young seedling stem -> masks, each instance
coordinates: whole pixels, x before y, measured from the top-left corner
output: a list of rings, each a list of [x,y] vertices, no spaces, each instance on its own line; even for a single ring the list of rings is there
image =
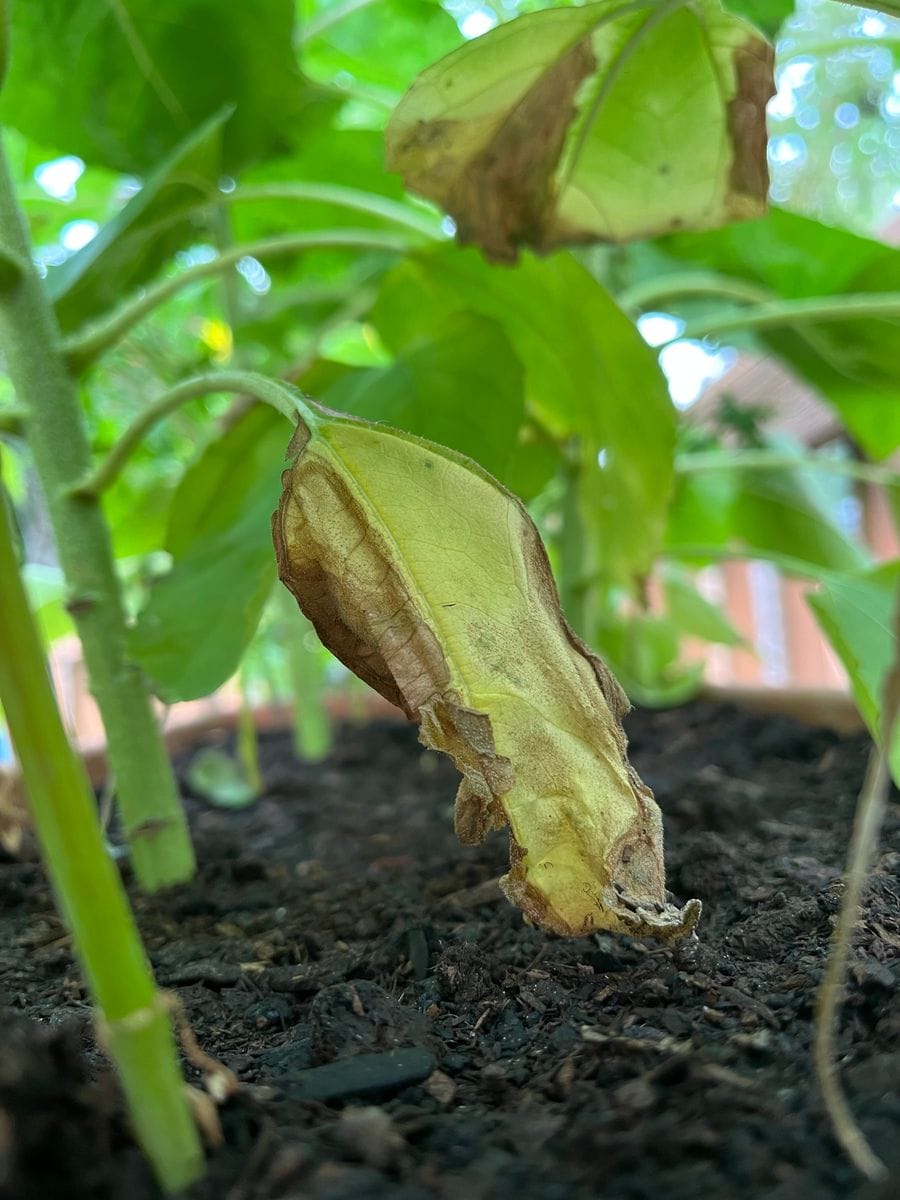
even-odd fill
[[[816,1073],[827,1111],[837,1139],[850,1159],[862,1174],[873,1180],[883,1179],[888,1175],[885,1165],[873,1151],[855,1119],[842,1089],[835,1061],[837,1029],[853,934],[859,918],[862,894],[885,813],[890,780],[889,757],[900,707],[900,660],[898,656],[889,671],[885,687],[882,715],[882,745],[873,747],[856,811],[844,882],[844,891],[829,957],[817,1001],[813,1054]],[[900,647],[900,599],[898,595],[895,626]]]
[[[0,277],[0,341],[19,404],[24,408],[23,427],[45,495],[60,559],[69,591],[69,606],[81,641],[92,688],[105,726],[111,767],[117,779],[120,807],[137,877],[147,891],[186,879],[194,872],[194,859],[174,779],[141,672],[127,658],[125,616],[107,526],[96,497],[72,495],[72,490],[90,471],[90,450],[77,389],[65,367],[57,321],[31,258],[27,228],[16,198],[5,157],[0,149],[0,258],[19,262],[20,270]]]
[[[44,861],[97,1010],[98,1036],[115,1064],[127,1101],[135,1133],[165,1191],[179,1192],[200,1176],[204,1159],[178,1068],[169,1016],[153,981],[117,870],[107,853],[84,769],[69,745],[55,702],[37,629],[28,607],[15,556],[11,521],[0,490],[0,697],[19,760]]]

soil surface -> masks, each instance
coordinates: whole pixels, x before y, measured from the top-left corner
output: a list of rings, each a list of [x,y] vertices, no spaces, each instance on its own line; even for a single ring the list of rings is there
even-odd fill
[[[460,847],[451,831],[456,775],[450,763],[416,745],[415,730],[398,722],[343,728],[327,762],[298,764],[285,734],[262,741],[265,796],[249,809],[227,812],[187,797],[201,870],[190,888],[134,901],[158,979],[179,994],[201,1045],[236,1072],[241,1089],[220,1112],[226,1143],[210,1154],[208,1178],[191,1193],[193,1200],[502,1200],[658,1200],[885,1198],[900,1195],[900,901],[897,804],[891,810],[860,923],[839,1042],[842,1074],[853,1110],[895,1177],[880,1186],[861,1181],[834,1144],[811,1073],[810,1041],[814,1002],[840,895],[840,875],[867,753],[866,741],[709,705],[630,716],[627,723],[635,763],[666,814],[669,886],[679,901],[698,895],[705,905],[698,939],[671,949],[609,936],[564,941],[528,928],[492,884],[506,863],[504,834],[478,848]],[[149,1200],[158,1193],[125,1127],[112,1078],[94,1044],[90,1007],[38,866],[0,859],[0,1192],[5,1200]]]

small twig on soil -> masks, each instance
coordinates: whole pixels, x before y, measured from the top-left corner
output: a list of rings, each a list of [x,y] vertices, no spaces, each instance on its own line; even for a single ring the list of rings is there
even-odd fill
[[[890,778],[889,757],[900,704],[900,657],[896,657],[885,682],[882,727],[882,744],[873,748],[856,810],[845,878],[844,894],[823,979],[817,1000],[813,1047],[814,1064],[826,1109],[838,1141],[855,1166],[870,1180],[886,1178],[887,1168],[872,1150],[854,1118],[842,1089],[835,1061],[836,1033],[852,938],[859,915],[861,897],[886,809]],[[900,647],[900,607],[898,603],[895,626]]]
[[[236,1077],[232,1071],[202,1049],[189,1022],[180,998],[173,992],[164,992],[163,997],[172,1015],[175,1028],[185,1056],[191,1064],[203,1073],[205,1087],[216,1104],[222,1104],[236,1092],[239,1085]]]

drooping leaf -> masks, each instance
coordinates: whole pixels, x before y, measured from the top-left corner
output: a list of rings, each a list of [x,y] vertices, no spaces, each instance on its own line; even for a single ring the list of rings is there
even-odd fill
[[[275,577],[269,533],[270,516],[277,500],[284,442],[284,419],[264,405],[249,408],[225,434],[213,442],[186,473],[172,501],[166,549],[174,556],[172,570],[156,582],[130,636],[130,652],[147,674],[157,695],[168,702],[198,698],[216,690],[234,671],[255,630]]]
[[[473,458],[502,481],[508,484],[517,446],[517,436],[524,419],[523,368],[499,325],[490,319],[458,313],[436,328],[433,335],[407,345],[389,367],[346,374],[321,396],[323,402],[338,411],[376,421],[383,421],[411,433],[437,441]]]
[[[234,5],[216,0],[34,0],[12,7],[13,58],[0,105],[0,119],[44,145],[120,171],[145,174],[198,126],[228,104],[236,108],[224,134],[224,168],[231,172],[263,156],[291,149],[312,107],[321,102],[321,90],[305,83],[297,67],[292,45],[294,6],[292,0],[248,0]]]
[[[900,599],[900,559],[854,575],[834,576],[822,582],[818,590],[806,597],[821,627],[840,658],[848,674],[858,708],[874,737],[879,739],[884,688],[887,674],[897,655],[895,616]],[[900,730],[895,730],[889,757],[894,780],[900,787]]]
[[[528,406],[540,425],[556,439],[578,437],[584,467],[579,479],[585,528],[605,573],[626,582],[648,570],[661,539],[671,487],[676,415],[654,354],[602,286],[570,256],[561,254],[544,261],[527,256],[513,269],[490,268],[477,253],[447,247],[406,260],[387,277],[372,317],[386,344],[397,350],[459,309],[488,316],[501,326],[525,368]]]
[[[388,163],[403,174],[409,188],[439,203],[453,216],[461,242],[475,242],[493,260],[512,261],[523,244],[545,251],[564,244],[598,240],[625,241],[682,228],[706,229],[764,213],[767,189],[765,106],[774,89],[771,48],[751,26],[722,10],[717,0],[636,4],[609,0],[598,4],[538,11],[501,25],[424,71],[395,111],[387,129]]]
[[[754,332],[762,348],[780,357],[811,382],[837,410],[849,430],[868,454],[880,459],[900,447],[900,356],[897,352],[900,336],[900,250],[783,210],[774,209],[763,219],[712,232],[667,238],[663,246],[672,257],[727,276],[760,284],[767,294],[761,298],[796,300],[818,297],[847,297],[846,317],[832,313],[828,320],[807,319],[793,327],[786,321]],[[898,298],[892,313],[855,317],[852,311],[856,294]]]
[[[49,269],[46,283],[63,330],[68,331],[115,304],[128,292],[152,277],[177,249],[197,234],[198,223],[192,214],[216,195],[222,172],[221,144],[222,127],[229,114],[227,110],[216,115],[176,147],[172,154],[149,175],[140,191],[85,246],[58,267]]]
[[[566,935],[586,934],[598,928],[679,937],[693,926],[700,909],[695,901],[680,910],[665,902],[659,811],[627,762],[620,719],[628,704],[608,670],[566,626],[538,533],[522,505],[474,463],[443,447],[396,431],[321,411],[307,411],[299,425],[273,531],[281,576],[331,652],[420,724],[423,743],[451,754],[464,777],[457,796],[456,825],[462,841],[479,842],[489,829],[510,825],[511,869],[502,882],[508,896],[539,924]]]

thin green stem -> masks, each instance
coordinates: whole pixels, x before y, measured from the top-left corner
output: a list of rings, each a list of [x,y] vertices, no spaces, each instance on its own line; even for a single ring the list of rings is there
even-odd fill
[[[885,292],[815,297],[790,300],[775,300],[732,312],[726,312],[717,317],[707,317],[688,322],[683,331],[671,340],[713,338],[738,330],[775,328],[790,325],[873,318],[900,318],[900,292]]]
[[[319,647],[311,648],[306,644],[306,636],[312,629],[311,623],[301,614],[294,597],[279,583],[276,588],[275,601],[284,631],[283,645],[293,699],[293,741],[296,754],[302,760],[315,761],[324,757],[329,751],[332,741],[331,725],[325,704],[325,672]]]
[[[409,241],[394,234],[372,230],[342,230],[307,232],[270,238],[233,247],[209,261],[201,263],[150,286],[109,314],[67,339],[64,347],[66,363],[73,374],[80,374],[100,355],[114,346],[147,315],[185,289],[228,270],[244,257],[254,257],[262,260],[288,256],[319,248],[341,248],[383,251],[400,255],[410,248]]]
[[[373,4],[377,0],[341,0],[305,22],[302,27],[299,39],[301,46],[318,37],[334,25],[356,12]]]
[[[771,291],[742,280],[712,272],[689,271],[644,280],[622,290],[617,297],[618,303],[627,311],[647,310],[656,308],[671,300],[685,297],[710,296],[733,300],[741,303],[756,304],[773,299]]]
[[[844,881],[844,891],[827,963],[817,999],[813,1046],[814,1065],[827,1110],[837,1139],[858,1170],[870,1179],[877,1180],[887,1177],[886,1167],[873,1151],[855,1120],[842,1088],[835,1061],[838,1022],[853,935],[859,918],[862,895],[886,809],[889,789],[889,758],[897,724],[900,695],[900,598],[898,595],[895,616],[896,647],[894,660],[887,674],[882,709],[881,744],[873,749],[856,810]]]
[[[118,782],[119,804],[138,880],[149,890],[189,878],[195,866],[184,816],[165,746],[158,728],[143,675],[127,656],[125,614],[107,527],[99,504],[92,498],[74,498],[70,492],[90,471],[90,449],[77,390],[64,365],[59,331],[50,303],[32,263],[26,225],[17,201],[4,154],[0,152],[0,243],[29,265],[25,274],[7,288],[0,287],[0,341],[18,401],[26,410],[25,433],[47,501],[59,557],[69,592],[69,605],[81,642],[91,684],[106,730],[110,767]]]
[[[877,485],[900,487],[900,473],[890,469],[852,460],[840,459],[827,456],[793,456],[776,452],[751,450],[731,453],[709,452],[677,455],[675,461],[675,471],[680,474],[720,470],[762,470],[781,469],[817,471],[846,476]]]
[[[250,372],[222,371],[205,373],[183,381],[153,401],[124,432],[100,465],[71,488],[71,496],[79,498],[96,498],[113,484],[131,456],[151,429],[168,415],[186,403],[204,396],[219,393],[248,395],[275,408],[294,424],[299,413],[314,423],[316,415],[303,404],[297,393],[286,385]]]
[[[54,699],[37,629],[28,605],[14,553],[11,523],[0,491],[0,696],[20,763],[42,855],[97,1009],[100,1034],[119,1074],[137,1137],[163,1186],[170,1193],[184,1189],[202,1174],[203,1157],[180,1077],[171,1026],[155,986],[118,873],[107,854],[86,775],[68,743]]]
[[[435,241],[447,239],[440,229],[440,217],[415,211],[410,206],[370,192],[340,185],[311,182],[284,182],[240,187],[229,193],[223,193],[221,202],[230,205],[268,201],[291,200],[322,203],[341,207],[385,220]]]

